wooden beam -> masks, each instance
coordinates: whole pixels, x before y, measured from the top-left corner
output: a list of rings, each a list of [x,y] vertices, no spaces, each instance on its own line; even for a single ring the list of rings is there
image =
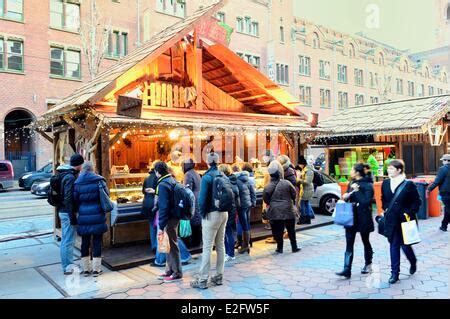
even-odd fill
[[[75,122],[74,122],[67,114],[63,116],[63,118],[66,122],[68,124],[77,131],[80,135],[89,140],[90,137],[85,128],[81,127],[80,125]]]
[[[247,89],[235,91],[227,92],[227,94],[232,95],[240,94],[253,91],[256,90],[261,90],[258,88],[250,88],[252,89]]]
[[[195,110],[203,110],[203,93],[202,95],[203,89],[203,74],[202,76],[203,68],[203,49],[200,40],[199,35],[194,31],[194,50],[196,66],[196,72],[194,81],[196,86],[197,96],[195,106]]]
[[[220,70],[224,69],[226,67],[223,65],[219,66],[221,67],[217,67],[203,72],[203,76],[204,75]]]
[[[125,129],[122,127],[119,131],[114,137],[109,140],[109,147],[113,146],[120,138],[123,133],[121,132]]]
[[[248,101],[268,96],[265,94],[259,94],[261,95],[257,95],[243,98],[237,98],[237,100],[241,102]]]
[[[231,74],[233,73],[228,73],[224,75],[223,75],[210,79],[206,78],[209,82],[221,80],[225,78],[227,78],[233,75]]]
[[[37,132],[48,141],[53,144],[53,140],[54,142],[53,138],[52,138],[45,133],[44,131],[36,129]]]
[[[230,83],[219,87],[220,89],[225,91],[224,88],[231,86],[237,85],[242,83],[239,81],[235,81],[237,82]]]
[[[275,104],[278,104],[278,102],[273,100],[271,101],[263,102],[256,104],[251,105],[253,106],[263,106]]]

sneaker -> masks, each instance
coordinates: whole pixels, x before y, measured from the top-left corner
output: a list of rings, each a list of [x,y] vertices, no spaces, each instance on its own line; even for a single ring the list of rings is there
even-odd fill
[[[91,275],[92,274],[94,273],[90,271],[83,271],[79,274],[85,277],[87,277]]]
[[[215,275],[217,276],[212,276],[211,278],[211,282],[214,284],[218,286],[223,284],[223,276],[221,275]]]
[[[64,271],[64,275],[71,275],[75,272],[72,270],[66,270],[68,271]]]
[[[207,289],[208,287],[208,282],[209,281],[205,280],[196,279],[190,283],[190,286],[193,288],[203,289]]]
[[[103,273],[103,271],[101,270],[99,271],[93,271],[92,273],[93,277],[97,277]]]
[[[227,262],[235,260],[235,257],[234,257],[227,255],[225,257],[225,262]]]
[[[182,280],[182,276],[180,275],[175,275],[173,274],[169,276],[164,278],[163,281],[167,283],[173,282],[177,282]]]
[[[173,274],[170,272],[167,272],[163,273],[160,275],[158,277],[159,280],[163,280],[167,277],[171,276]]]

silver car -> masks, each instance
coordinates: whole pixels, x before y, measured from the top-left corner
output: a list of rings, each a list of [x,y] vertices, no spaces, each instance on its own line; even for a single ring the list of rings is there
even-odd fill
[[[323,176],[324,182],[322,186],[317,187],[313,197],[310,202],[312,207],[319,209],[322,213],[331,215],[335,208],[336,203],[341,197],[341,189],[338,183],[331,177],[325,174],[326,173],[318,172]]]

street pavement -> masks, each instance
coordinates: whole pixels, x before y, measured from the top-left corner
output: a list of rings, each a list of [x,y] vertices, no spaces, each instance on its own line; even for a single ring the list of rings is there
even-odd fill
[[[104,269],[105,273],[98,278],[62,275],[59,259],[59,244],[49,235],[0,243],[0,298],[73,298],[77,299],[94,298],[121,299],[212,299],[237,298],[256,299],[260,298],[277,299],[427,299],[449,299],[449,235],[438,230],[441,218],[433,218],[419,222],[423,241],[414,247],[418,257],[418,272],[411,277],[408,272],[409,266],[403,254],[400,282],[391,286],[387,283],[390,271],[388,243],[385,238],[375,232],[371,236],[374,252],[374,272],[369,275],[361,275],[359,271],[363,264],[363,247],[359,237],[356,242],[353,275],[350,280],[340,279],[333,274],[342,269],[345,244],[345,235],[342,227],[333,225],[297,232],[297,238],[303,250],[295,255],[290,252],[289,242],[285,240],[285,254],[275,256],[273,252],[275,248],[273,244],[267,244],[263,241],[255,242],[250,255],[238,255],[235,261],[226,264],[223,285],[203,290],[191,289],[188,284],[195,276],[200,264],[200,256],[196,255],[190,265],[183,266],[184,278],[182,282],[174,283],[162,283],[156,278],[164,269],[151,267],[147,265],[114,272]],[[76,263],[79,264],[79,254],[77,250]],[[211,262],[215,266],[215,252]]]

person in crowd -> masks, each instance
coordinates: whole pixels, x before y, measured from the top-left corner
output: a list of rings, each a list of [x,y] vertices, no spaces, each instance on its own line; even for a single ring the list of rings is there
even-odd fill
[[[99,183],[109,196],[106,180],[103,177],[95,173],[93,165],[90,161],[85,161],[82,167],[82,171],[74,184],[74,191],[73,196],[74,204],[78,213],[77,231],[81,238],[81,257],[83,269],[82,274],[85,276],[93,275],[95,277],[99,276],[102,272],[101,264],[102,256],[102,247],[103,235],[108,229],[106,222],[106,212],[102,211],[100,196]],[[92,251],[92,264],[90,257],[90,248]]]
[[[367,162],[370,166],[372,174],[372,176],[376,177],[376,176],[380,175],[378,173],[379,165],[378,161],[376,158],[377,153],[378,153],[376,149],[371,149],[370,152]]]
[[[181,265],[180,250],[177,243],[178,241],[177,231],[179,226],[179,221],[181,216],[177,216],[174,208],[173,197],[173,190],[176,182],[170,173],[168,165],[164,162],[158,161],[154,168],[158,179],[156,189],[158,213],[158,221],[159,227],[158,232],[158,236],[162,236],[164,231],[166,232],[169,240],[170,251],[167,255],[166,270],[159,278],[165,282],[173,282],[181,280],[183,275]]]
[[[193,216],[190,221],[191,226],[192,230],[192,235],[190,239],[190,247],[198,247],[201,243],[201,234],[202,230],[201,225],[201,216],[199,211],[199,207],[198,203],[200,190],[201,181],[201,177],[195,169],[195,164],[193,159],[189,158],[182,161],[182,168],[184,175],[184,185],[192,190],[194,194],[195,198],[195,212]]]
[[[61,237],[60,252],[63,271],[65,276],[73,273],[73,254],[75,238],[75,227],[77,223],[76,214],[73,198],[73,192],[74,184],[82,168],[82,164],[84,163],[84,158],[79,154],[73,154],[70,159],[70,168],[66,169],[61,168],[58,173],[64,175],[61,180],[60,191],[62,201],[60,206],[57,209],[58,214],[61,224],[61,228],[62,232]]]
[[[156,213],[153,209],[155,202],[155,192],[158,178],[157,177],[154,168],[156,161],[154,161],[150,168],[149,174],[144,181],[142,191],[144,195],[142,210],[143,215],[148,218],[150,225],[150,238],[152,251],[156,254],[157,244],[157,228],[155,222]]]
[[[173,150],[170,155],[170,159],[167,163],[168,166],[171,170],[173,176],[175,180],[181,183],[184,181],[184,176],[181,164],[182,160],[182,153],[177,150]]]
[[[282,165],[284,172],[284,179],[290,182],[296,189],[297,185],[297,178],[295,168],[292,164],[289,157],[286,155],[282,155],[278,157],[278,162]]]
[[[384,161],[383,170],[383,175],[386,176],[388,175],[387,170],[388,167],[391,160],[395,159],[395,153],[392,149],[388,156],[388,158]]]
[[[272,230],[273,237],[276,239],[277,247],[275,253],[279,254],[283,253],[283,233],[285,228],[287,230],[291,245],[292,252],[294,253],[300,251],[300,249],[297,245],[295,230],[295,215],[296,211],[295,207],[296,191],[293,185],[288,181],[281,178],[278,161],[274,161],[269,165],[268,169],[271,179],[270,183],[264,188],[263,195],[263,201],[267,204],[268,208],[267,215],[270,221]]]
[[[444,205],[444,209],[445,211],[443,219],[441,225],[439,229],[445,232],[447,231],[448,225],[450,218],[450,154],[446,154],[442,156],[441,161],[443,162],[443,166],[440,168],[434,181],[427,189],[428,195],[429,198],[429,193],[439,186],[439,194]]]
[[[354,246],[356,235],[359,231],[364,247],[364,254],[365,264],[361,271],[362,274],[367,274],[371,272],[373,252],[369,239],[370,233],[374,231],[374,225],[372,213],[372,202],[374,195],[373,183],[368,181],[363,164],[357,163],[359,164],[355,164],[351,172],[351,180],[347,190],[342,199],[353,204],[354,224],[350,227],[345,227],[346,241],[346,248],[344,262],[344,270],[335,274],[347,278],[351,278],[351,271],[354,254]]]
[[[300,186],[299,197],[300,203],[299,207],[300,211],[300,218],[297,224],[311,224],[311,218],[315,215],[309,202],[314,194],[314,189],[313,182],[314,176],[313,167],[310,165],[308,165],[306,160],[302,155],[299,159],[298,168],[300,172],[299,175],[299,182]]]
[[[397,159],[390,162],[388,168],[388,173],[389,179],[383,181],[382,186],[382,205],[384,212],[384,234],[387,238],[390,244],[391,270],[391,276],[389,280],[391,284],[395,283],[399,280],[400,266],[400,248],[402,249],[410,263],[410,267],[409,271],[411,275],[415,273],[417,269],[417,259],[411,245],[405,245],[403,241],[401,226],[402,222],[406,221],[404,214],[408,214],[411,220],[417,220],[416,216],[421,204],[421,200],[416,185],[412,182],[407,180],[404,172],[405,168],[405,163],[401,160]]]
[[[240,166],[233,165],[232,169],[233,173],[237,176],[237,185],[239,189],[240,202],[240,206],[238,208],[238,217],[240,226],[242,229],[242,244],[238,251],[240,255],[241,254],[246,253],[250,253],[250,216],[251,208],[256,206],[256,195],[254,186],[250,183],[249,178],[249,171],[240,171]]]
[[[364,167],[364,169],[366,176],[365,178],[368,180],[369,180],[373,183],[374,181],[372,171],[370,165],[367,163],[362,163]]]
[[[240,206],[240,200],[238,184],[237,176],[231,172],[231,166],[227,164],[220,164],[218,168],[230,181],[231,185],[234,195],[234,205],[232,210],[228,212],[228,218],[226,226],[225,237],[225,250],[226,254],[225,258],[225,262],[235,260],[235,248],[234,229],[236,222],[238,209]]]
[[[254,169],[251,163],[245,161],[242,165],[242,171],[247,171],[249,174],[249,181],[253,188],[255,192],[255,206],[256,204],[256,185],[255,174]],[[239,243],[236,248],[242,247],[242,228],[240,224],[238,218],[237,229],[238,239]],[[252,246],[252,238],[250,234],[250,239],[249,244],[251,248]]]
[[[216,247],[217,256],[216,275],[211,277],[211,282],[216,285],[222,285],[225,259],[225,231],[228,218],[228,211],[219,211],[217,204],[213,197],[213,186],[215,179],[220,178],[226,179],[226,183],[223,179],[222,185],[226,186],[228,180],[225,175],[218,170],[219,156],[216,152],[212,152],[207,155],[207,164],[209,168],[203,177],[201,183],[199,202],[200,213],[202,216],[202,230],[203,250],[201,264],[197,278],[191,282],[191,287],[195,288],[204,289],[208,288],[208,279],[211,266],[211,261],[210,261],[213,245]],[[234,196],[231,196],[231,200],[234,201]],[[231,184],[229,190],[232,194]]]

